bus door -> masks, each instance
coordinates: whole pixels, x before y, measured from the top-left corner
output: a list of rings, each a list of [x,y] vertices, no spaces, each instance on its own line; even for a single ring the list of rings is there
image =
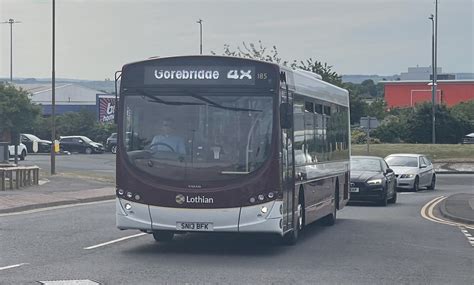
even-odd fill
[[[296,203],[294,200],[295,195],[294,166],[294,162],[293,143],[294,139],[293,134],[293,127],[286,129],[282,129],[282,137],[281,135],[282,143],[282,180],[283,202],[283,232],[293,228],[296,220],[295,216],[296,208]],[[287,85],[281,89],[281,103],[289,103],[291,106],[290,110],[293,110],[293,94],[288,89]]]

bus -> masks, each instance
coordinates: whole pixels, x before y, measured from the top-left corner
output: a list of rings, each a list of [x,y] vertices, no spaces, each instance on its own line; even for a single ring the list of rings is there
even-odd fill
[[[118,103],[118,139],[116,173],[116,225],[120,230],[133,229],[152,234],[156,241],[170,241],[176,233],[200,232],[266,233],[276,235],[286,244],[295,244],[300,231],[310,223],[322,219],[323,224],[332,225],[336,222],[336,213],[346,205],[349,199],[350,143],[349,100],[347,91],[323,81],[319,75],[307,71],[295,70],[272,63],[249,59],[219,56],[180,56],[178,57],[154,58],[124,65],[121,72],[120,99]]]

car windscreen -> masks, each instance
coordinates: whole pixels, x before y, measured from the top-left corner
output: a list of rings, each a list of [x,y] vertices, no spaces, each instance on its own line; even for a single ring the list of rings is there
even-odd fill
[[[378,172],[382,172],[380,160],[379,159],[363,158],[351,158],[351,171],[365,171]]]
[[[248,174],[258,169],[269,157],[271,144],[273,115],[272,108],[273,97],[269,94],[247,93],[195,93],[157,92],[141,93],[143,94],[130,93],[124,96],[124,104],[123,133],[130,133],[129,139],[124,142],[129,161],[140,170],[157,177],[174,180],[212,181],[225,180]]]
[[[388,165],[392,167],[392,166],[411,167],[418,167],[418,159],[417,157],[403,156],[390,156],[385,159]]]
[[[34,135],[28,134],[22,134],[30,140],[33,141],[37,141],[41,140],[41,139]]]

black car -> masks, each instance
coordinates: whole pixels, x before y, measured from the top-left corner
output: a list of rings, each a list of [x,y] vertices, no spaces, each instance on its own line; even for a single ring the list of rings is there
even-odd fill
[[[350,201],[374,201],[385,207],[389,203],[395,203],[397,199],[396,184],[396,179],[395,175],[383,158],[371,156],[351,156],[350,189]]]
[[[117,133],[113,133],[107,138],[106,143],[106,147],[107,151],[109,151],[115,154],[117,150]]]
[[[77,152],[89,154],[94,153],[100,153],[104,152],[104,148],[102,144],[95,142],[84,136],[61,136],[60,139],[60,147],[62,151]]]
[[[22,143],[26,146],[28,153],[36,153],[33,149],[33,145],[35,141],[37,142],[38,146],[38,148],[36,152],[41,153],[49,153],[51,149],[52,142],[50,141],[41,139],[34,135],[30,134],[20,134],[20,138],[21,142]]]

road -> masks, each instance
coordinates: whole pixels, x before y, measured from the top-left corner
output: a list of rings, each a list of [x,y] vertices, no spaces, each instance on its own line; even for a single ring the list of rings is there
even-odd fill
[[[384,207],[361,204],[349,206],[338,213],[338,221],[334,227],[324,227],[318,224],[311,225],[304,230],[297,245],[291,247],[278,245],[266,236],[244,236],[221,234],[191,234],[179,236],[171,243],[156,243],[150,235],[141,235],[89,249],[84,249],[140,233],[137,231],[119,231],[114,226],[114,202],[110,201],[31,213],[0,216],[0,284],[33,284],[37,281],[72,279],[81,280],[93,280],[102,284],[220,283],[341,284],[474,284],[473,266],[474,262],[474,249],[458,227],[432,222],[422,217],[419,212],[425,204],[439,196],[472,191],[473,175],[439,175],[437,191],[424,190],[418,193],[404,192],[400,194],[397,204]]]
[[[71,175],[94,177],[114,181],[115,177],[115,155],[110,153],[96,154],[90,154],[92,155],[74,153],[70,155],[56,155],[56,172]],[[50,156],[49,154],[29,154],[25,161],[20,161],[19,165],[38,165],[42,170],[43,174],[48,175],[51,167]]]

